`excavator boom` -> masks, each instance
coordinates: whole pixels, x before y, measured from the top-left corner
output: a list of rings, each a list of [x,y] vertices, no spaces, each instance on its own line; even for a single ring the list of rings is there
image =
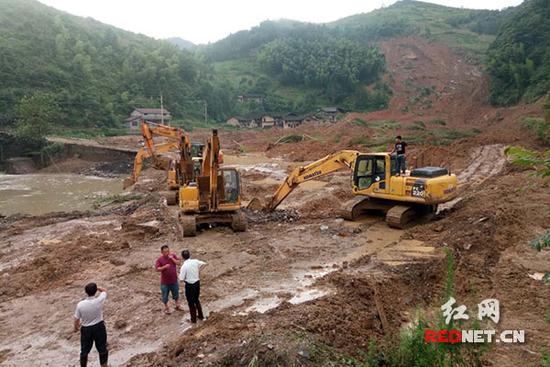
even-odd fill
[[[267,209],[272,211],[300,184],[307,181],[321,177],[339,170],[345,168],[352,170],[357,156],[361,153],[357,151],[351,150],[342,150],[327,156],[307,165],[295,168],[292,172],[278,188],[268,204]]]
[[[159,154],[171,151],[179,151],[181,157],[176,161],[177,167],[176,172],[172,172],[173,179],[169,179],[169,186],[172,188],[192,180],[194,175],[193,168],[192,149],[192,145],[189,138],[184,131],[178,128],[141,120],[141,130],[144,141],[144,147],[140,149],[136,155],[134,162],[134,167],[132,176],[124,180],[123,187],[126,188],[134,184],[137,180],[141,172],[144,158],[152,157],[155,167],[159,169],[166,169],[171,166],[167,161],[160,158]],[[169,142],[158,144],[154,144],[154,136],[161,136],[166,138]],[[174,166],[171,170],[174,171]]]
[[[151,152],[159,153],[163,153],[167,152],[172,151],[178,148],[178,144],[174,142],[167,143],[161,144],[155,146],[154,151],[144,147],[140,148],[135,157],[134,162],[134,166],[132,174],[129,178],[125,179],[123,185],[123,189],[125,189],[130,186],[131,186],[137,182],[137,180],[141,173],[143,165],[143,160],[150,157],[153,153]],[[154,162],[156,168],[161,169],[166,169],[165,164],[163,161],[157,158]]]

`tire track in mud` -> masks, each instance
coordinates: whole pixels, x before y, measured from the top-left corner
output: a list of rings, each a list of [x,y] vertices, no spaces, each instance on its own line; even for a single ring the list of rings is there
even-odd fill
[[[505,150],[506,146],[502,144],[494,144],[490,145],[486,145],[475,148],[471,155],[471,163],[462,171],[457,175],[459,190],[459,196],[453,200],[439,205],[437,213],[452,209],[455,205],[469,196],[469,190],[478,187],[488,179],[499,174],[503,169],[506,163]]]

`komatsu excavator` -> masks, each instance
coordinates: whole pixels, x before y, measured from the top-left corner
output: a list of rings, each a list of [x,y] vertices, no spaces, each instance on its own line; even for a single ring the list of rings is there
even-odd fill
[[[386,212],[386,222],[390,227],[401,228],[416,217],[429,213],[436,213],[437,205],[451,200],[457,196],[457,177],[444,168],[436,167],[428,167],[413,169],[409,175],[398,175],[395,156],[388,153],[362,153],[351,150],[342,150],[327,156],[308,165],[295,168],[279,187],[267,205],[267,210],[273,210],[301,183],[318,178],[347,167],[353,173],[351,182],[352,192],[356,197],[344,204],[340,210],[340,215],[346,219],[353,220],[367,210],[381,210]]]

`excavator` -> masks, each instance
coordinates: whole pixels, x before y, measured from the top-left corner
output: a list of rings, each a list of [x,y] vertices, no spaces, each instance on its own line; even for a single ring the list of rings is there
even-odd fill
[[[247,231],[247,219],[241,210],[240,181],[240,175],[236,168],[227,167],[221,168],[220,143],[217,130],[213,129],[203,154],[201,171],[194,181],[179,187],[179,220],[182,227],[182,233],[184,237],[195,236],[197,227],[203,224],[222,223],[228,223],[235,232]]]
[[[344,204],[340,210],[340,214],[344,219],[355,220],[366,210],[380,210],[386,213],[385,220],[390,227],[399,228],[404,228],[407,223],[420,216],[436,212],[437,205],[454,199],[457,195],[457,177],[444,168],[436,167],[426,167],[413,169],[408,175],[398,175],[395,155],[388,153],[362,153],[352,150],[341,150],[307,165],[295,168],[292,172],[278,188],[267,205],[267,209],[272,211],[301,183],[321,177],[342,169],[348,169],[352,172],[351,185],[354,198]]]
[[[219,167],[224,162],[217,130],[213,130],[207,144],[192,143],[187,135],[180,129],[150,122],[141,121],[141,129],[145,144],[136,154],[132,176],[124,180],[123,187],[127,188],[136,182],[141,172],[144,159],[152,156],[155,168],[167,170],[167,183],[169,191],[160,193],[167,199],[167,205],[179,205],[178,215],[184,237],[196,235],[196,227],[204,224],[229,223],[235,232],[246,231],[247,221],[241,210],[240,183],[240,176],[237,169],[229,167]],[[160,154],[172,151],[179,151],[178,159],[164,158]],[[154,136],[164,136],[168,142],[154,145]]]
[[[178,128],[142,120],[140,126],[145,145],[138,152],[135,157],[132,175],[124,180],[123,185],[124,190],[136,183],[141,173],[144,159],[151,157],[155,168],[167,171],[167,186],[169,191],[161,193],[166,197],[169,205],[175,205],[177,201],[177,190],[183,185],[193,181],[200,167],[204,145],[199,143],[191,143],[189,136],[185,134],[182,130]],[[161,156],[161,154],[173,151],[179,152],[179,158],[176,160]],[[158,144],[154,144],[154,140],[155,136],[160,136],[166,138],[166,142]]]

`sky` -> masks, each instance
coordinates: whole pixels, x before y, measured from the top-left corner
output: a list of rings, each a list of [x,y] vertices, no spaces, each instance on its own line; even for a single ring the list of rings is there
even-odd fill
[[[78,16],[91,17],[102,22],[130,31],[147,35],[156,38],[180,37],[197,44],[214,42],[240,30],[249,29],[264,20],[290,19],[318,23],[333,21],[351,15],[368,12],[381,7],[391,5],[395,0],[235,0],[152,0],[148,1],[128,0],[38,0],[42,3]],[[479,9],[501,9],[505,7],[519,5],[523,0],[427,0],[441,5]]]

